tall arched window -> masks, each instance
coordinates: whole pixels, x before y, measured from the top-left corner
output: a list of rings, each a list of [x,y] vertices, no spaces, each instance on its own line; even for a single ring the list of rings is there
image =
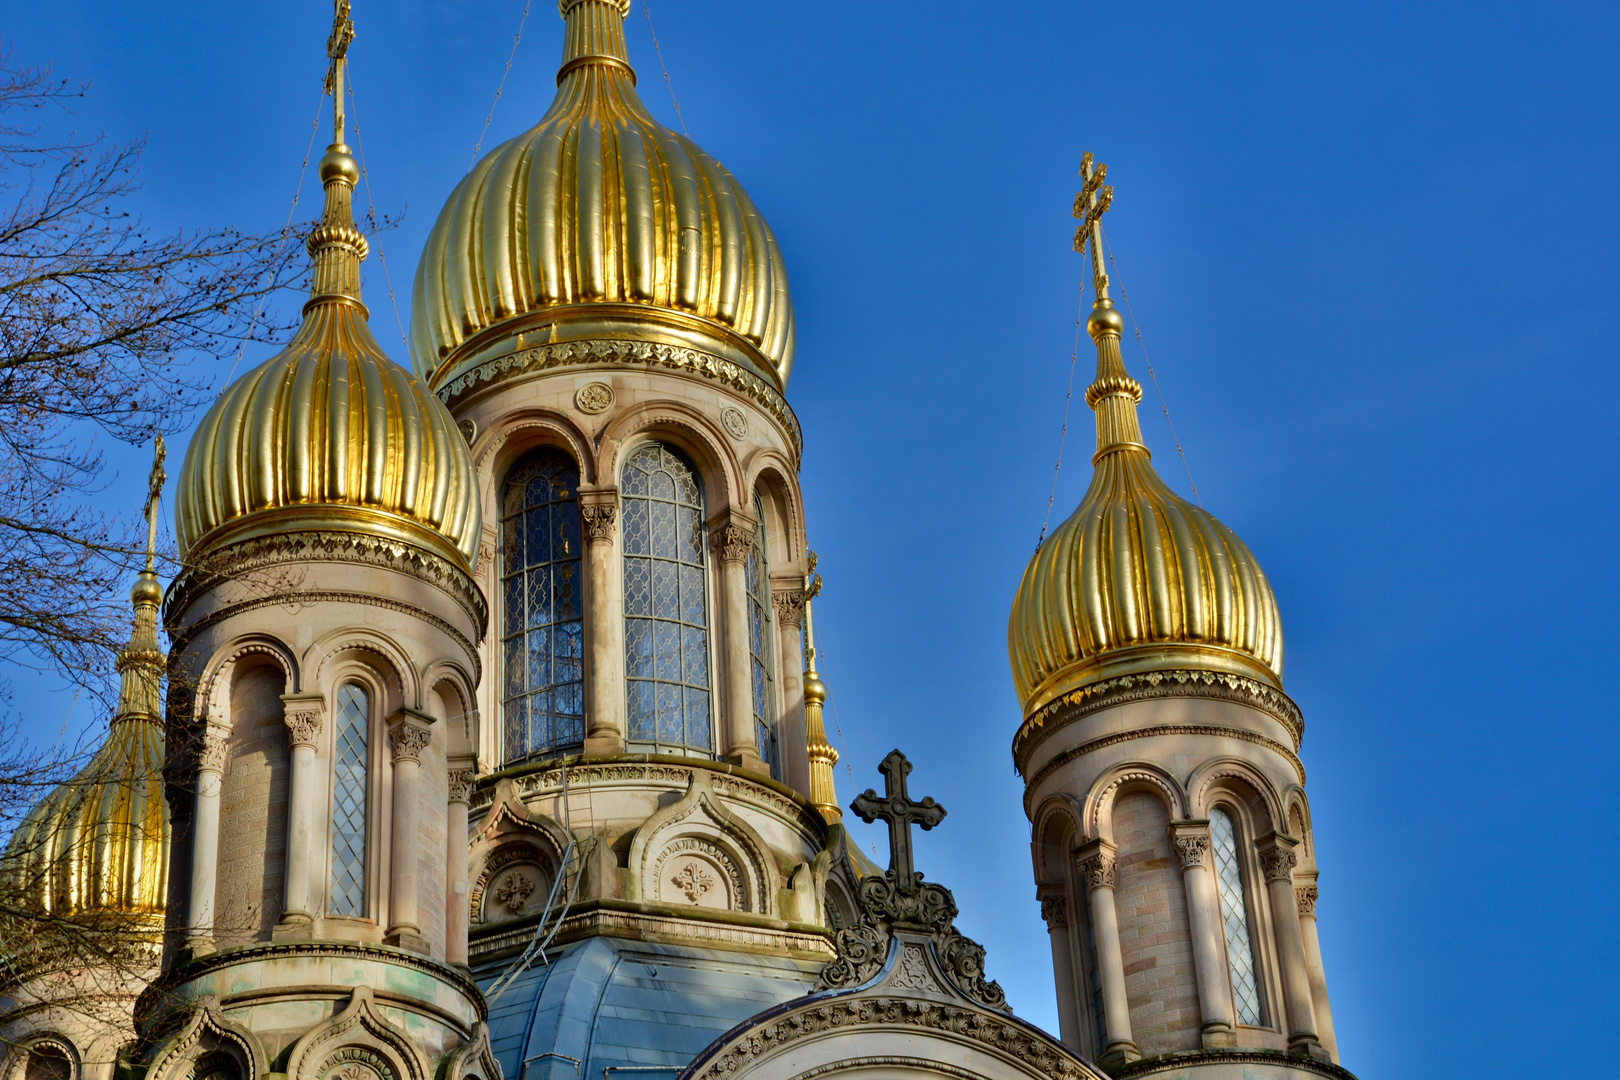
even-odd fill
[[[712,752],[706,535],[702,494],[694,469],[673,449],[657,442],[638,446],[627,458],[621,473],[628,740],[650,750]]]
[[[772,673],[773,667],[770,661],[769,577],[765,520],[762,503],[756,494],[754,510],[758,524],[746,563],[746,587],[748,602],[751,698],[758,752],[773,776],[780,778],[780,773]]]
[[[577,465],[566,453],[548,448],[524,456],[507,474],[502,493],[503,711],[505,758],[508,762],[546,751],[580,745],[584,737],[581,547]]]
[[[1232,984],[1239,1022],[1252,1025],[1261,1024],[1263,1016],[1248,914],[1249,910],[1238,846],[1236,826],[1229,811],[1217,806],[1211,812],[1210,822],[1220,903]]]
[[[357,683],[345,683],[338,690],[336,701],[332,827],[332,853],[330,909],[334,915],[360,917],[365,915],[365,903],[370,707],[367,691]]]

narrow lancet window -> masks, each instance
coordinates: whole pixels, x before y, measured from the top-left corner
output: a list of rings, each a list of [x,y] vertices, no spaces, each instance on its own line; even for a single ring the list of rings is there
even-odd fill
[[[508,473],[503,488],[501,539],[504,757],[507,762],[581,745],[584,737],[583,655],[581,552],[577,464],[563,452],[549,448],[524,456]]]
[[[755,513],[758,524],[746,564],[746,587],[748,602],[751,698],[758,751],[773,777],[780,778],[772,666],[770,661],[769,578],[765,521],[762,503],[756,496]]]
[[[1239,1022],[1256,1026],[1262,1022],[1262,1013],[1243,876],[1234,821],[1227,810],[1218,807],[1212,810],[1210,820],[1221,909],[1234,996]]]
[[[367,691],[357,683],[346,683],[339,688],[336,701],[335,750],[335,772],[333,792],[333,843],[330,900],[331,914],[342,916],[363,917],[365,913],[370,706]]]
[[[695,471],[672,448],[658,442],[637,446],[621,469],[621,485],[628,740],[643,750],[712,753],[706,532],[702,494]]]

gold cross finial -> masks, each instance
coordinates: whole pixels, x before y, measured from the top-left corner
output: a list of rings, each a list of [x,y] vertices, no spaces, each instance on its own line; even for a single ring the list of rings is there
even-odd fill
[[[355,36],[354,24],[350,17],[351,5],[350,0],[334,0],[334,19],[327,45],[329,65],[324,84],[325,93],[334,97],[334,143],[342,143],[344,139],[345,116],[344,111],[344,79],[347,49]]]
[[[1074,250],[1083,254],[1090,241],[1094,278],[1099,298],[1108,298],[1108,277],[1104,270],[1101,236],[1101,217],[1112,205],[1113,187],[1104,185],[1107,171],[1106,164],[1094,165],[1093,155],[1088,151],[1083,157],[1080,174],[1085,182],[1075,199],[1073,216],[1081,221],[1074,238]]]
[[[162,435],[158,434],[155,439],[153,464],[149,479],[149,491],[143,512],[148,524],[148,533],[145,568],[148,573],[154,571],[157,524],[157,509],[166,477],[165,465],[166,449]]]

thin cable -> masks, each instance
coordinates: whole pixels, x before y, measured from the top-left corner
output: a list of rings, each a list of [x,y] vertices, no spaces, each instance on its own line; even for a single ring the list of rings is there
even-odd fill
[[[854,775],[851,763],[844,748],[844,741],[835,703],[829,690],[827,701],[833,714],[839,743],[838,747],[840,758],[845,764],[850,779],[852,791],[858,790],[858,784]],[[869,844],[875,861],[879,858],[871,828],[869,823],[865,823]],[[818,661],[825,659],[825,650],[818,649],[815,654]]]
[[[1066,436],[1072,400],[1072,392],[1082,325],[1084,320],[1084,277],[1082,277],[1079,287],[1079,302],[1075,327],[1075,335],[1066,395],[1063,422],[1060,434],[1060,443],[1054,473],[1054,478],[1046,509],[1046,514],[1036,548],[1040,549],[1049,525],[1050,516],[1054,503],[1066,440]]]
[[[526,0],[519,27],[499,84],[479,137],[475,145],[469,164],[468,171],[470,172],[476,163],[483,141],[486,136],[504,89],[504,85],[512,68],[532,1]]]
[[[670,93],[676,114],[681,124],[684,134],[690,138],[679,103],[675,95],[670,77],[661,52],[661,46],[654,30],[647,1],[643,1],[643,9],[655,49],[658,57],[665,81]]]
[[[283,237],[277,249],[275,262],[278,266],[283,259],[287,244],[291,238],[291,224],[300,200],[302,186],[318,129],[326,97],[324,90],[317,105],[310,136],[300,169],[299,177],[283,229]],[[268,295],[260,297],[253,311],[247,331],[241,341],[232,365],[223,382],[220,393],[229,386],[235,369],[243,358],[246,342],[253,332],[268,300]]]
[[[409,362],[410,347],[400,314],[386,259],[386,253],[380,239],[380,228],[377,218],[364,157],[363,138],[359,124],[354,92],[354,81],[351,70],[348,76],[347,85],[350,104],[350,118],[355,134],[362,177],[365,184],[368,204],[367,221],[374,239],[385,278],[385,283],[405,352],[405,360]]]
[[[1188,461],[1170,417],[1166,401],[1157,381],[1155,372],[1148,355],[1143,336],[1131,310],[1128,294],[1123,285],[1113,253],[1104,235],[1104,246],[1108,260],[1114,271],[1114,277],[1120,281],[1119,289],[1132,321],[1134,332],[1142,351],[1147,369],[1161,403],[1161,407],[1178,453],[1183,463],[1190,486],[1196,500],[1201,508],[1201,499],[1196,484],[1193,480]]]

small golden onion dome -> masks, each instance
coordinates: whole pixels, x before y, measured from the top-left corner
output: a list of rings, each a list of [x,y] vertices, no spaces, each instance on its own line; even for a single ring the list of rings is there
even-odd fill
[[[625,46],[623,19],[629,3],[610,0],[561,0],[567,34],[555,101],[537,126],[493,150],[459,183],[432,229],[415,277],[411,347],[415,369],[437,389],[496,346],[510,352],[512,335],[542,331],[521,346],[563,340],[627,338],[709,350],[748,369],[779,391],[785,388],[794,358],[794,316],[784,263],[772,231],[735,178],[696,144],[658,124],[640,100]]]
[[[360,171],[345,144],[332,145],[319,166],[327,197],[323,220],[306,241],[315,266],[312,292],[300,329],[280,353],[236,381],[212,406],[192,438],[177,484],[176,526],[183,555],[193,559],[236,542],[274,534],[329,531],[369,534],[447,556],[465,569],[474,564],[480,535],[480,513],[469,449],[447,409],[419,378],[387,357],[373,337],[361,298],[359,265],[367,253],[367,242],[352,221],[352,192]]]
[[[1257,561],[1238,536],[1209,513],[1175,495],[1157,475],[1141,437],[1137,412],[1142,387],[1127,375],[1118,349],[1123,320],[1106,297],[1098,302],[1087,324],[1099,352],[1097,380],[1087,389],[1086,402],[1096,412],[1098,438],[1092,483],[1076,511],[1043,542],[1027,567],[1013,604],[1009,630],[1009,649],[1015,685],[1027,716],[1072,691],[1121,675],[1188,669],[1240,675],[1281,690],[1283,637],[1275,597]]]
[[[54,916],[110,915],[135,917],[135,929],[150,921],[152,930],[160,929],[165,905],[170,825],[163,780],[164,740],[160,712],[164,656],[157,639],[158,607],[162,594],[155,575],[147,570],[132,589],[134,628],[130,642],[119,654],[120,698],[106,741],[73,779],[54,790],[30,811],[9,841],[0,870],[8,900]]]

